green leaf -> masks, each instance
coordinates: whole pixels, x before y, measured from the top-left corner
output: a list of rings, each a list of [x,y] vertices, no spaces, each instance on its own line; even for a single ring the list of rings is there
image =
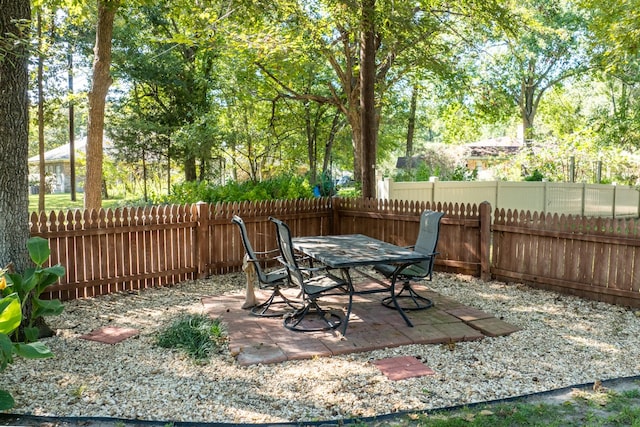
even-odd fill
[[[13,347],[14,353],[18,355],[27,359],[41,359],[54,357],[54,355],[51,351],[47,346],[40,342],[27,343],[29,344],[21,343],[15,343]]]
[[[58,315],[62,313],[64,309],[63,304],[58,299],[50,300],[42,300],[34,297],[33,302],[34,310],[33,314],[33,318],[37,318],[41,316],[47,316]]]
[[[55,276],[60,277],[64,276],[66,272],[66,271],[65,267],[60,264],[56,264],[56,265],[43,269],[43,271]]]
[[[40,332],[39,328],[35,327],[25,327],[22,332],[24,333],[24,341],[28,343],[32,343],[38,340],[40,336]],[[36,318],[32,316],[33,320],[34,319]]]
[[[49,258],[50,254],[49,241],[39,236],[35,236],[30,238],[27,242],[27,246],[29,254],[34,263],[39,266],[42,266],[47,259]]]
[[[4,334],[9,335],[21,324],[22,316],[20,300],[16,292],[5,297],[0,300],[0,334]]]
[[[35,281],[36,285],[35,287],[37,295],[41,294],[47,287],[57,282],[61,276],[60,274],[60,269],[56,269],[53,267],[46,269],[42,270],[36,273],[36,279]],[[62,268],[62,275],[64,275],[64,268]]]
[[[0,372],[4,371],[9,363],[13,363],[13,344],[8,335],[4,334],[0,334]]]
[[[23,275],[15,274],[7,274],[13,285],[14,292],[17,292],[22,300],[25,300],[30,291],[34,288],[37,283],[37,278],[35,274],[34,275],[35,269],[27,269]]]
[[[0,390],[0,410],[7,410],[12,408],[15,406],[15,402],[13,398],[9,392],[5,390]]]

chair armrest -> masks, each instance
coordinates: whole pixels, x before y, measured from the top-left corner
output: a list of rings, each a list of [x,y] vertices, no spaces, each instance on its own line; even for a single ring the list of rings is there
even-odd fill
[[[253,252],[257,255],[264,255],[275,254],[279,253],[279,249],[271,249],[273,250],[263,251],[255,251]],[[276,257],[274,256],[270,257],[272,258],[272,259]]]

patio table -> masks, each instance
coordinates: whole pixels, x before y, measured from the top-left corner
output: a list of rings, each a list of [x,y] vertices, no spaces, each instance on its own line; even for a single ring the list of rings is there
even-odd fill
[[[350,269],[363,266],[373,266],[377,264],[392,264],[397,265],[396,272],[392,278],[390,286],[374,290],[360,291],[354,290],[354,294],[381,292],[390,292],[393,304],[408,326],[413,326],[396,299],[395,288],[396,274],[401,270],[409,265],[429,259],[429,256],[413,250],[395,245],[361,234],[352,234],[348,235],[312,236],[292,238],[292,244],[295,249],[333,269],[340,269],[348,276]]]

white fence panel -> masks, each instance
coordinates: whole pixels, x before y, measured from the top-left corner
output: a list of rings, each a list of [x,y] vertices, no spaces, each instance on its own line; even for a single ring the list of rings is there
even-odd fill
[[[585,185],[584,200],[584,216],[613,216],[614,212],[615,195],[616,187],[608,185],[606,186],[592,184]]]
[[[615,199],[615,216],[627,216],[634,217],[639,215],[640,211],[640,192],[636,187],[628,186],[616,186]]]
[[[406,200],[430,202],[433,201],[433,191],[434,183],[430,182],[395,182],[391,181],[389,187],[389,191],[398,196],[392,199],[401,200]]]
[[[524,182],[482,181],[465,182],[453,181],[418,182],[395,182],[391,179],[386,179],[378,184],[378,197],[382,199],[432,202],[476,204],[487,201],[495,208],[550,213],[593,216],[638,217],[640,212],[640,192],[635,187],[576,183]]]
[[[561,214],[582,215],[583,211],[583,207],[582,203],[583,199],[583,185],[575,183],[547,183],[546,204],[545,212],[549,212]]]
[[[496,198],[496,187],[495,183],[483,181],[466,182],[456,181],[438,181],[434,183],[433,194],[433,198],[434,202],[442,202],[446,203],[451,202],[478,204],[487,201],[493,206],[495,206]]]
[[[498,206],[502,209],[521,210],[526,211],[537,212],[544,211],[545,207],[545,196],[546,186],[541,182],[502,182],[498,181],[496,184],[497,188],[497,202],[491,206]]]

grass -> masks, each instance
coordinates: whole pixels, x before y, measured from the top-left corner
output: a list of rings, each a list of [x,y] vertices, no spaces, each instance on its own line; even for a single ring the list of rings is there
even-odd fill
[[[84,205],[83,193],[77,193],[76,197],[76,201],[72,201],[70,193],[58,193],[56,194],[45,194],[45,212],[49,213],[51,211],[57,212],[61,210],[64,211],[72,209],[82,209]],[[114,199],[109,199],[103,200],[102,208],[113,208],[121,206],[126,203],[125,199],[112,198]],[[29,195],[29,212],[38,212],[39,196],[37,195]]]
[[[594,392],[574,392],[572,398],[561,403],[551,403],[539,401],[528,403],[504,403],[483,405],[451,411],[443,411],[426,414],[410,414],[390,420],[371,423],[372,426],[394,426],[398,427],[409,426],[440,427],[490,427],[535,426],[568,427],[640,426],[640,389],[634,389],[620,392],[610,390]]]
[[[196,360],[202,361],[208,358],[213,354],[219,352],[222,344],[225,338],[225,333],[218,319],[212,319],[208,316],[203,314],[198,315],[190,314],[180,316],[172,322],[170,326],[158,334],[156,341],[157,345],[164,348],[180,349]]]

